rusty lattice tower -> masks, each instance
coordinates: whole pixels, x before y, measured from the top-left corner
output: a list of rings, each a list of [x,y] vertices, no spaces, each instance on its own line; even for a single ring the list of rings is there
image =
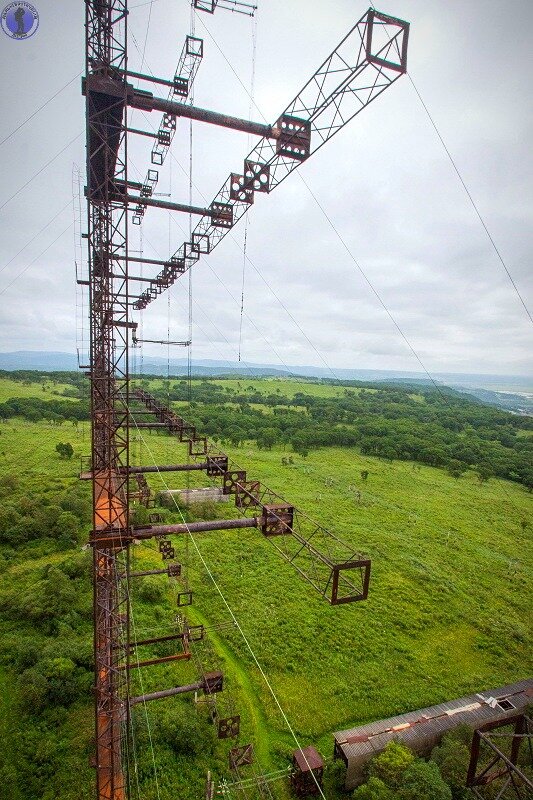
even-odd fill
[[[356,24],[272,125],[244,120],[193,106],[186,101],[203,54],[203,40],[188,35],[175,74],[170,81],[129,71],[127,59],[127,0],[86,0],[86,72],[82,85],[86,99],[89,278],[90,314],[90,357],[92,448],[90,471],[81,476],[93,480],[93,546],[96,768],[98,800],[125,800],[128,796],[130,709],[139,703],[189,692],[218,693],[224,686],[221,672],[203,672],[198,682],[130,698],[130,669],[190,657],[191,627],[160,639],[133,641],[130,636],[129,579],[157,573],[180,577],[180,565],[172,562],[160,570],[130,573],[129,550],[132,539],[158,538],[162,559],[173,561],[174,549],[167,536],[206,531],[255,528],[271,539],[278,552],[332,604],[349,603],[366,598],[371,564],[329,531],[256,481],[252,481],[183,419],[145,393],[137,391],[130,396],[158,421],[136,423],[130,404],[128,356],[130,337],[135,342],[136,324],[130,318],[132,310],[141,311],[203,256],[209,254],[252,204],[257,193],[269,193],[405,72],[409,24],[370,9]],[[159,173],[153,166],[162,166],[180,117],[242,131],[260,137],[239,172],[231,174],[207,209],[158,199],[153,196]],[[233,495],[244,518],[169,526],[154,525],[132,530],[129,519],[129,479],[136,477],[141,492],[150,493],[143,473],[196,469],[221,480],[224,493]],[[190,239],[165,261],[135,257],[128,252],[128,214],[133,224],[141,224],[147,207],[199,215],[200,220]],[[129,426],[161,426],[187,444],[192,461],[185,464],[131,467],[129,456]],[[151,163],[143,183],[129,181],[127,167],[127,133],[152,138]],[[169,657],[132,661],[132,650],[164,640],[180,642],[181,651]],[[157,133],[127,128],[127,108],[163,113]],[[167,99],[133,87],[128,77],[168,87]],[[160,267],[159,273],[150,279],[128,274],[132,261]],[[238,732],[237,718],[219,720],[219,737],[226,738]],[[192,0],[195,8],[213,13],[217,0]],[[192,591],[178,594],[178,605],[192,603]],[[134,295],[129,287],[139,281],[148,285],[143,292]],[[241,2],[244,14],[253,6]]]

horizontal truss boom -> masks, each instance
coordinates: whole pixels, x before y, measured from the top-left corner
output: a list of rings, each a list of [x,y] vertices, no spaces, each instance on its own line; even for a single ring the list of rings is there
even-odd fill
[[[191,240],[183,244],[170,259],[177,267],[164,268],[153,280],[151,285],[134,304],[135,309],[142,310],[204,255],[210,253],[244,214],[252,203],[256,192],[270,192],[304,161],[319,149],[406,71],[409,23],[369,9],[326,60],[273,125],[260,125],[198,109],[155,98],[149,93],[130,92],[127,102],[137,108],[166,110],[170,118],[177,114],[239,130],[254,130],[262,137],[245,159],[242,173],[231,173],[209,207],[227,209],[229,219],[224,222],[209,215],[203,216],[192,233]]]

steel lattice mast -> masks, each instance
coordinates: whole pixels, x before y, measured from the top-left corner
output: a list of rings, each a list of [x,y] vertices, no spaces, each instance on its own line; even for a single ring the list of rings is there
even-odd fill
[[[127,181],[127,152],[124,119],[126,84],[117,72],[127,66],[127,0],[86,0],[86,77],[84,83],[87,120],[87,180],[90,312],[90,364],[92,433],[94,640],[95,672],[95,725],[97,792],[98,800],[124,800],[126,791],[122,758],[123,742],[128,730],[128,670],[119,669],[119,643],[128,639],[128,611],[127,582],[119,582],[118,575],[127,564],[128,549],[123,546],[122,536],[129,528],[126,468],[129,463],[127,413],[128,391],[128,358],[127,203],[114,192],[118,181]]]
[[[256,191],[268,193],[405,72],[409,24],[370,9],[357,23],[273,125],[248,121],[174,101],[176,96],[186,99],[203,53],[202,41],[188,36],[174,79],[167,81],[127,70],[127,0],[86,0],[86,74],[82,85],[86,100],[89,281],[90,309],[90,357],[92,448],[90,477],[93,489],[93,528],[90,542],[93,548],[96,766],[98,800],[126,800],[128,793],[128,754],[131,707],[139,703],[199,690],[211,695],[223,690],[222,672],[204,673],[198,682],[130,698],[129,669],[190,657],[191,628],[165,638],[181,641],[182,651],[173,656],[131,663],[129,580],[151,574],[180,575],[179,563],[162,570],[133,573],[129,572],[129,547],[134,537],[158,539],[163,559],[175,557],[171,541],[161,541],[161,536],[205,531],[256,527],[266,536],[284,539],[276,549],[334,605],[366,598],[371,561],[355,559],[338,538],[255,481],[248,481],[244,471],[232,469],[225,454],[209,449],[206,439],[170,410],[158,406],[155,400],[136,391],[134,399],[143,402],[181,442],[188,442],[189,454],[201,463],[155,467],[159,470],[204,469],[209,476],[222,478],[225,493],[234,494],[238,508],[254,510],[255,517],[173,526],[154,526],[133,532],[129,519],[129,479],[153,468],[130,467],[129,452],[130,401],[128,357],[131,330],[135,334],[136,325],[129,317],[130,308],[142,309],[220,242],[253,202]],[[151,164],[162,165],[179,116],[250,133],[262,138],[244,161],[242,174],[232,173],[207,209],[153,199],[159,172],[149,168],[144,184],[127,179],[127,108],[164,112],[158,133],[130,129],[131,133],[155,138]],[[128,213],[138,225],[148,206],[200,215],[201,219],[188,242],[166,261],[131,257],[128,252]],[[128,274],[129,262],[149,263],[163,268],[140,296],[130,293],[130,281],[148,281]],[[128,77],[169,86],[169,99],[160,99],[127,83]],[[226,739],[233,727],[219,719],[219,736]],[[357,569],[363,577],[360,590],[347,575]],[[149,645],[163,639],[149,639],[134,644]],[[192,591],[182,592],[192,603]]]

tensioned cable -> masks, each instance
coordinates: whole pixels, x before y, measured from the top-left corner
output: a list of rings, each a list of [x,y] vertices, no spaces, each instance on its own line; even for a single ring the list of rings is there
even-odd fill
[[[147,708],[146,700],[143,700],[143,704],[145,715],[149,739],[152,757],[156,787],[157,798],[160,800],[160,795],[155,756],[149,719]],[[133,639],[136,646],[137,640],[135,625],[135,619],[133,609],[133,605],[131,601],[129,584],[126,580],[125,587],[125,595],[127,600],[129,615],[133,630]],[[140,658],[137,652],[137,647],[135,647],[138,675],[142,694],[144,697],[144,687],[140,665]],[[114,571],[115,585],[115,590],[117,593],[117,597],[120,597],[121,587],[119,583],[120,579],[117,572],[116,565],[116,557],[115,559],[115,567]],[[125,547],[125,545],[120,534],[120,543],[121,547]],[[137,757],[135,753],[134,760]],[[130,726],[133,728],[133,724]]]
[[[153,4],[154,0],[150,0],[150,5],[148,19],[146,29],[145,39],[143,49],[142,55],[141,62],[140,72],[142,72],[144,64],[147,42],[148,38],[152,12]]]
[[[65,145],[43,166],[27,181],[18,189],[5,201],[0,206],[0,210],[2,209],[32,182],[37,177],[78,139],[85,133],[81,131]]]
[[[303,183],[339,239],[343,246],[387,314],[409,349],[436,390],[447,405],[449,406],[448,400],[438,384],[429,371],[394,317],[353,254],[329,216],[301,174],[297,172]],[[293,316],[249,257],[248,261],[264,283],[299,330],[326,367],[336,380],[340,379],[323,356],[314,345]],[[290,370],[273,346],[266,340],[250,317],[246,315],[254,327],[288,370]],[[211,266],[209,260],[207,260],[208,267],[235,302],[238,302]],[[183,167],[170,149],[170,155],[176,162],[181,170],[185,172]],[[241,251],[241,246],[230,230],[230,236]],[[239,78],[239,81],[249,96],[247,89]],[[206,201],[205,195],[196,187],[202,197]],[[509,493],[503,491],[510,503]],[[259,111],[264,120],[264,115]],[[218,48],[223,55],[222,49]],[[179,224],[174,220],[180,228]]]
[[[22,122],[9,134],[5,138],[0,141],[0,146],[4,144],[7,141],[25,125],[32,119],[44,108],[60,94],[71,84],[83,74],[79,72],[62,87],[58,90],[29,116]]]
[[[154,749],[152,735],[147,707],[147,701],[143,699],[143,705],[147,727],[153,764],[155,782],[156,786],[156,791],[158,800],[161,798]],[[134,642],[138,641],[136,633],[135,618],[134,619],[133,605],[130,599],[129,586],[127,590],[130,617],[133,630]],[[144,683],[142,677],[142,669],[139,665],[140,659],[136,649],[137,672],[142,694],[144,699],[145,692],[144,689]]]
[[[69,199],[65,205],[43,226],[43,228],[34,235],[13,257],[0,268],[0,274],[5,269],[39,236],[52,224],[59,215],[65,211],[72,201]]]
[[[40,253],[16,276],[2,289],[0,291],[0,295],[9,289],[39,258],[43,255],[73,226],[73,222],[70,222],[68,226]]]
[[[443,147],[447,156],[474,210],[493,248],[495,253],[510,281],[515,292],[531,322],[533,323],[533,318],[505,262],[471,193],[467,186],[457,165],[437,125],[410,74],[406,73],[410,82],[435,132]]]
[[[326,368],[336,380],[341,380],[335,372],[320,352],[309,338],[301,326],[291,313],[260,271],[247,255],[247,260],[269,290],[318,356]],[[243,309],[243,313],[253,326],[264,339],[283,365],[290,371],[290,367],[287,366],[272,344],[267,341],[255,323]],[[239,305],[239,301],[232,294],[213,269],[208,259],[207,261],[208,267],[235,302]],[[182,172],[187,175],[187,171],[170,150],[170,156],[176,163]],[[229,235],[238,248],[242,253],[243,249],[239,242],[230,230]],[[199,188],[193,182],[193,185],[205,202],[207,202],[207,198]],[[186,233],[171,214],[171,218],[184,234]],[[151,122],[145,114],[141,112],[148,123],[151,127]],[[189,274],[193,271],[189,269]]]
[[[241,282],[241,303],[239,325],[238,350],[238,363],[241,359],[243,320],[246,268],[247,258],[247,240],[248,228],[250,220],[250,208],[245,216],[244,226],[243,249],[242,277]],[[253,104],[253,99],[255,84],[256,64],[257,42],[257,17],[252,17],[252,59],[250,91],[249,117],[251,120]],[[248,138],[248,147],[251,147],[251,136],[249,133]]]
[[[197,553],[205,569],[228,611],[268,689],[278,708],[284,721],[302,756],[309,769],[321,797],[326,800],[324,793],[310,765],[282,706],[272,686],[251,645],[226,598],[203,556],[178,504],[174,496],[171,495],[173,501]],[[149,453],[154,465],[157,468],[156,460],[147,442],[145,440],[145,446]],[[157,469],[160,478],[169,492],[169,487],[162,473]],[[134,416],[131,416],[142,439],[144,438],[138,427]]]
[[[350,258],[388,316],[391,321],[405,343],[435,388],[442,394],[438,385],[424,364],[400,326],[380,295],[355,257],[341,234],[307,182],[304,177],[300,173],[300,178],[334,232]]]

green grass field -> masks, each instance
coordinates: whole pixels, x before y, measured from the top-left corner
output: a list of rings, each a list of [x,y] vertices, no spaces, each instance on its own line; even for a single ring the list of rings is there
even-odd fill
[[[528,675],[532,665],[527,643],[530,630],[528,587],[533,571],[528,529],[523,531],[520,522],[531,513],[531,497],[523,488],[495,479],[481,486],[472,474],[456,480],[442,471],[403,463],[389,464],[340,449],[323,449],[287,467],[281,466],[282,450],[256,452],[244,447],[229,453],[253,477],[260,479],[373,559],[371,593],[368,602],[332,609],[277,556],[270,544],[253,531],[199,536],[197,544],[207,560],[215,568],[221,588],[244,627],[259,661],[263,661],[299,733],[319,738],[336,728],[432,703]],[[144,435],[144,456],[165,457],[168,445],[164,437]],[[201,590],[213,619],[222,619],[226,613],[208,583],[202,580]],[[251,659],[235,635],[230,642],[246,663]],[[271,705],[267,704],[271,725],[279,727]],[[371,473],[364,484],[359,476],[363,468]]]
[[[6,378],[0,378],[0,404],[11,398],[25,398],[34,397],[43,400],[50,400],[59,399],[76,401],[76,399],[64,396],[63,392],[71,388],[66,384],[57,383],[47,380],[43,382],[21,381],[17,381]]]
[[[520,484],[493,479],[481,484],[472,472],[455,479],[442,470],[398,461],[392,463],[360,455],[357,449],[322,448],[302,458],[280,448],[260,451],[249,445],[223,448],[253,478],[257,478],[373,559],[369,600],[361,603],[330,608],[255,529],[195,535],[194,541],[176,541],[176,558],[185,564],[195,603],[187,610],[190,620],[212,629],[210,638],[227,678],[228,689],[243,717],[243,741],[255,741],[258,763],[264,770],[285,766],[294,742],[240,632],[229,625],[231,617],[222,595],[236,617],[301,743],[315,743],[326,757],[331,755],[333,731],[531,676],[533,661],[531,649],[532,495]],[[0,448],[4,472],[19,475],[21,493],[54,491],[76,483],[80,456],[90,453],[88,423],[55,425],[13,419],[0,425]],[[209,759],[198,756],[194,763],[164,750],[158,760],[162,771],[161,798],[192,797],[201,792]],[[167,435],[132,432],[131,463],[146,464],[186,461],[185,446]],[[176,587],[163,580],[163,596],[154,606],[134,593],[134,619],[138,638],[149,630],[167,628],[175,612]],[[32,558],[30,546],[1,575],[2,586],[21,587],[37,579],[44,564],[58,561],[58,553]],[[143,672],[144,692],[194,680],[195,665],[177,663]],[[282,394],[344,392],[342,388],[280,380],[224,382],[238,389],[252,385],[267,395],[280,387]],[[65,728],[68,746],[86,751],[85,736],[91,725],[90,706],[72,707]],[[153,491],[186,486],[185,473],[147,476]],[[160,566],[159,552],[145,546],[134,547],[134,568]],[[143,798],[156,799],[147,744],[143,762]],[[13,716],[15,678],[3,672],[5,714]],[[71,460],[61,459],[55,451],[57,442],[72,442],[75,454]],[[163,704],[152,703],[148,711],[152,726],[157,726]],[[228,502],[219,506],[219,516],[237,517],[240,511]],[[23,396],[18,385],[0,387],[0,397]],[[190,486],[210,485],[202,473],[191,473]],[[214,769],[223,775],[225,761],[217,750]],[[91,795],[82,787],[67,798],[77,800]],[[286,456],[293,455],[293,465],[281,464]],[[370,472],[366,481],[361,479],[361,470]]]

